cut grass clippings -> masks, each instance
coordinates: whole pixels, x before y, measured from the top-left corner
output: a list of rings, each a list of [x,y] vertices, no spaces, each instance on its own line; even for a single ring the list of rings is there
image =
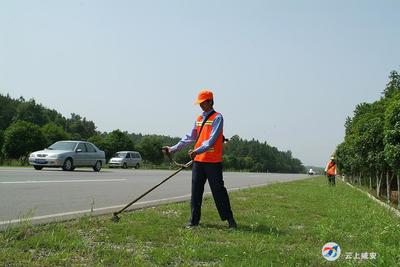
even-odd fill
[[[189,202],[170,204],[123,214],[119,223],[111,222],[111,216],[86,217],[68,222],[34,226],[26,223],[6,230],[0,233],[0,264],[7,266],[68,266],[72,265],[129,266],[355,266],[400,266],[400,219],[381,207],[361,192],[340,182],[334,187],[329,187],[324,177],[316,177],[309,179],[238,191],[230,193],[233,210],[239,226],[236,230],[228,230],[226,222],[220,221],[212,198],[205,198],[203,205],[203,213],[200,227],[189,229],[183,228],[189,217]],[[341,255],[337,261],[329,262],[321,256],[322,245],[329,242],[335,242],[341,246]],[[368,255],[368,259],[362,259],[361,254]],[[369,258],[375,254],[377,259]]]

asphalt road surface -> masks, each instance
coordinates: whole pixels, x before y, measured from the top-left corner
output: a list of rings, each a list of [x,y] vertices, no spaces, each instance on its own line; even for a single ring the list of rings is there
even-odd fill
[[[38,172],[32,168],[5,168],[0,168],[0,227],[4,227],[10,224],[18,223],[21,219],[28,219],[34,223],[39,223],[64,220],[90,214],[99,214],[110,213],[118,210],[173,173],[175,170],[166,170],[104,169],[100,172],[94,172],[90,169],[77,169],[72,172],[66,172],[59,169],[44,169]],[[179,173],[132,206],[133,209],[165,203],[190,199],[191,172],[186,170]],[[278,182],[282,182],[303,179],[308,176],[304,174],[289,174],[224,172],[225,187],[229,190],[258,186]],[[211,192],[207,184],[204,192]]]

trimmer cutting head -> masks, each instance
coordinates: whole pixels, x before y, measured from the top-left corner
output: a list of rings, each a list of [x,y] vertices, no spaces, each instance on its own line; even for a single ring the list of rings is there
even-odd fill
[[[113,213],[112,221],[115,222],[119,222],[120,221],[120,217],[118,217],[118,213],[116,212]]]

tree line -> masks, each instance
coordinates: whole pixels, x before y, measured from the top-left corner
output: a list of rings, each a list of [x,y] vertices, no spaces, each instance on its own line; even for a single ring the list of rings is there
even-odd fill
[[[344,141],[338,145],[335,152],[337,161],[338,170],[347,177],[349,178],[350,182],[368,186],[371,190],[375,190],[378,197],[382,195],[382,189],[386,189],[386,199],[390,202],[390,191],[394,189],[400,192],[400,74],[396,71],[392,71],[389,76],[389,80],[384,90],[380,99],[372,103],[361,103],[356,106],[352,117],[348,117],[345,122],[345,134]]]
[[[55,110],[49,109],[36,102],[34,99],[26,100],[22,97],[14,99],[7,95],[0,94],[0,164],[12,159],[20,160],[21,164],[26,164],[30,152],[42,149],[59,140],[86,140],[93,143],[101,149],[105,151],[107,160],[113,156],[117,151],[128,150],[134,150],[139,151],[146,162],[156,165],[165,164],[164,156],[161,151],[162,146],[176,144],[181,138],[159,135],[146,135],[131,133],[119,130],[115,130],[110,133],[97,131],[95,123],[73,113],[70,118],[66,118]],[[260,172],[276,172],[295,173],[306,172],[300,160],[293,157],[290,151],[283,152],[274,147],[256,140],[245,140],[236,135],[232,137],[230,141],[224,145],[224,167],[230,170]],[[177,162],[186,162],[190,160],[187,154],[189,148],[174,154]]]

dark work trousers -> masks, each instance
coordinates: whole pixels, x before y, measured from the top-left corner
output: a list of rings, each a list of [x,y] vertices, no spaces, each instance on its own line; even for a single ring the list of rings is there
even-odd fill
[[[192,170],[192,183],[191,206],[191,218],[190,222],[197,225],[199,223],[201,215],[201,209],[204,187],[206,180],[208,180],[216,206],[218,210],[221,220],[225,220],[233,218],[231,207],[228,194],[224,184],[222,172],[222,163],[216,163],[194,162]]]
[[[328,174],[327,177],[328,177],[328,181],[329,185],[334,186],[335,186],[335,175],[332,175]]]

